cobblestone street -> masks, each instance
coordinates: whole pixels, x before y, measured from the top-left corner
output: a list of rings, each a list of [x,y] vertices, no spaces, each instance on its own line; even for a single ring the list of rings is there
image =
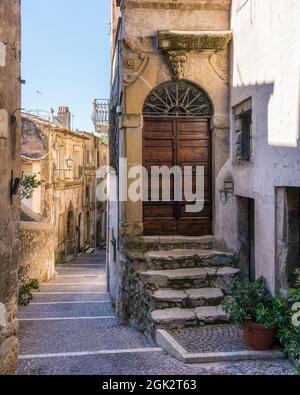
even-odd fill
[[[90,256],[82,256],[69,263],[57,268],[58,276],[42,286],[39,292],[34,295],[33,301],[30,305],[19,309],[21,355],[19,362],[18,375],[140,375],[144,374],[151,375],[215,375],[219,374],[226,375],[282,375],[293,374],[294,368],[287,360],[271,361],[208,364],[200,365],[184,365],[167,354],[155,344],[131,327],[120,323],[116,320],[106,290],[105,252],[98,252]]]

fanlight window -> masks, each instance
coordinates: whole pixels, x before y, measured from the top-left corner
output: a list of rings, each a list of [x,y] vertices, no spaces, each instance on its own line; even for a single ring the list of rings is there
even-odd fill
[[[152,91],[147,98],[144,105],[143,112],[145,116],[153,116],[172,117],[176,116],[181,117],[208,117],[212,115],[212,106],[206,94],[198,87],[192,83],[184,81],[170,81],[159,86]]]

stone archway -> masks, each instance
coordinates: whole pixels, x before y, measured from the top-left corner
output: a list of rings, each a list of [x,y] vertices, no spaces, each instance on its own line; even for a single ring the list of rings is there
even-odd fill
[[[67,218],[66,241],[65,250],[66,255],[73,255],[75,252],[75,239],[76,231],[75,220],[75,216],[74,211],[72,207],[70,207],[68,211]]]
[[[150,190],[149,201],[143,202],[143,213],[144,235],[207,235],[212,233],[212,179],[211,140],[210,119],[213,115],[213,106],[207,94],[197,85],[188,81],[183,80],[179,81],[169,81],[153,89],[145,100],[143,111],[144,122],[143,133],[143,165],[148,171],[150,178],[152,166],[161,167],[165,166],[170,169],[176,165],[183,171],[185,167],[193,168],[192,182],[194,191],[197,182],[196,167],[204,167],[204,201],[204,209],[197,213],[186,213],[187,200],[183,197],[180,201],[175,201],[174,180],[170,182],[172,190],[169,201],[161,201],[162,185],[160,180],[160,201],[153,201]],[[151,182],[149,177],[149,186]]]
[[[91,216],[89,210],[86,214],[86,243],[89,244],[91,243]]]
[[[78,217],[78,223],[76,231],[77,235],[77,247],[78,253],[81,253],[83,251],[82,234],[82,213],[80,213]]]

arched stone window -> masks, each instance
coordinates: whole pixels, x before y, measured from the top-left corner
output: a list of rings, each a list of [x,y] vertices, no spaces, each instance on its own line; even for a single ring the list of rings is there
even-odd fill
[[[148,96],[144,104],[143,113],[144,116],[167,117],[211,117],[213,114],[213,109],[210,100],[204,91],[194,83],[186,81],[170,81],[160,85],[152,90]]]

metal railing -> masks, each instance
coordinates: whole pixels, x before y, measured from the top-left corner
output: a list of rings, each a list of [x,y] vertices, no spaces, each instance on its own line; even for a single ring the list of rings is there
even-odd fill
[[[95,127],[96,131],[99,130],[103,130],[103,128],[107,128],[109,124],[109,100],[107,99],[96,99],[94,102],[93,122],[94,122]]]

